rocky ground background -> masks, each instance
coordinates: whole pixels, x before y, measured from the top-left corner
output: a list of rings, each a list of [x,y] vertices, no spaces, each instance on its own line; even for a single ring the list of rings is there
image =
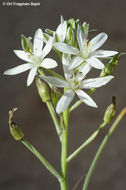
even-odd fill
[[[90,28],[97,28],[99,32],[105,31],[109,37],[103,49],[108,49],[126,51],[126,0],[87,0],[62,0],[42,0],[40,7],[9,7],[0,5],[0,19],[1,27],[0,31],[1,43],[0,51],[1,55],[1,76],[0,85],[1,89],[0,98],[1,103],[0,124],[0,189],[5,190],[59,190],[59,185],[56,180],[23,145],[18,142],[14,141],[10,135],[8,127],[8,111],[16,105],[19,109],[14,118],[22,128],[26,139],[30,141],[35,147],[39,149],[52,164],[58,169],[60,166],[60,145],[56,133],[46,106],[42,104],[37,92],[34,82],[30,87],[26,87],[27,72],[16,76],[4,76],[3,73],[6,69],[11,68],[24,62],[14,56],[13,49],[21,49],[20,36],[22,33],[27,36],[33,36],[36,29],[40,27],[44,30],[48,28],[55,30],[59,23],[61,14],[67,19],[72,18],[78,18],[82,21],[90,22]],[[69,130],[69,154],[78,146],[93,132],[102,121],[103,113],[107,106],[111,101],[111,96],[114,95],[117,97],[117,114],[126,104],[126,56],[122,57],[118,67],[114,73],[115,79],[110,83],[104,87],[98,89],[94,95],[92,96],[99,106],[97,110],[83,104],[75,111],[71,114]],[[125,190],[126,184],[126,117],[121,123],[109,142],[96,168],[88,190]],[[71,190],[76,181],[87,172],[90,164],[97,149],[107,130],[106,128],[89,147],[82,151],[79,156],[72,161],[69,166],[69,184]],[[77,190],[81,189],[81,183]],[[57,56],[52,54],[55,58]],[[59,65],[61,64],[57,59]]]

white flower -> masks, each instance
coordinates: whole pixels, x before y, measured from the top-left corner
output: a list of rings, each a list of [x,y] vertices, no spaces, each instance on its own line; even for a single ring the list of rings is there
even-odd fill
[[[102,69],[104,68],[104,64],[97,58],[107,58],[114,55],[118,53],[119,52],[114,51],[100,50],[96,50],[98,49],[104,44],[107,39],[107,34],[105,33],[101,33],[99,34],[90,41],[87,40],[88,33],[87,31],[84,33],[81,26],[79,26],[77,32],[77,38],[79,49],[76,48],[68,45],[64,43],[60,43],[58,42],[53,45],[58,51],[69,54],[75,55],[72,62],[70,66],[70,69],[73,69],[77,67],[82,63],[84,62],[88,63],[91,67],[93,67],[97,69]]]
[[[55,43],[55,38],[57,38],[58,42],[61,42],[59,43],[64,42],[66,36],[67,28],[67,21],[64,21],[62,14],[61,16],[61,22],[58,26],[55,32],[54,33],[54,41]]]
[[[51,36],[49,39],[47,43],[43,49],[43,34],[41,29],[37,29],[35,33],[33,47],[33,51],[32,53],[26,52],[22,50],[14,50],[14,53],[21,59],[27,62],[26,64],[23,64],[11,69],[5,71],[4,74],[7,75],[15,75],[21,73],[30,69],[30,71],[27,80],[27,86],[29,86],[33,81],[36,74],[37,70],[39,67],[43,67],[48,69],[56,67],[57,65],[56,61],[53,61],[55,60],[49,58],[45,58],[45,57],[51,50],[53,42],[53,38]]]
[[[95,103],[89,95],[85,93],[82,89],[86,89],[97,88],[104,85],[110,81],[113,77],[113,76],[102,77],[100,78],[85,79],[86,74],[90,71],[91,68],[89,64],[85,64],[85,65],[83,68],[83,73],[80,72],[80,70],[77,74],[73,74],[71,69],[70,71],[69,69],[70,59],[69,55],[65,54],[64,53],[62,59],[64,72],[65,78],[65,80],[60,79],[56,77],[48,76],[41,76],[41,78],[47,82],[52,84],[56,87],[58,87],[65,88],[66,90],[57,104],[56,111],[57,113],[61,113],[67,108],[68,108],[73,99],[76,93],[81,100],[83,102],[88,105],[93,107],[97,107],[96,103]]]

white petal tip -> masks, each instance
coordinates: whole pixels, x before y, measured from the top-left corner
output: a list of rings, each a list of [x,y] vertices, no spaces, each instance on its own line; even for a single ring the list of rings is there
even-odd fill
[[[13,50],[13,51],[16,55],[16,52],[19,50]]]
[[[92,106],[95,108],[98,108],[98,106],[96,105]]]
[[[105,65],[102,65],[98,68],[102,70],[103,68],[104,70]]]
[[[31,84],[32,83],[27,82],[27,86],[28,88]]]
[[[6,71],[5,70],[4,75],[8,75],[8,72]]]
[[[90,106],[94,108],[98,108],[98,107],[95,103]]]

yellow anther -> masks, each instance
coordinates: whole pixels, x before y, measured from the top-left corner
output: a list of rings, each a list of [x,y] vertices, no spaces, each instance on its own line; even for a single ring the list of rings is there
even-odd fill
[[[88,45],[91,47],[94,45],[89,42]]]
[[[32,55],[32,50],[30,49],[29,50],[29,51]]]
[[[31,55],[29,53],[28,57],[29,59]]]

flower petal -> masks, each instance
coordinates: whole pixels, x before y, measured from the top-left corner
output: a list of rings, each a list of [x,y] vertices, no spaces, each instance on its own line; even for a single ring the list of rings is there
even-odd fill
[[[14,52],[17,56],[18,57],[23,60],[27,62],[32,62],[29,58],[30,54],[28,52],[26,53],[25,51],[21,50],[14,50]]]
[[[37,68],[32,68],[29,73],[27,80],[27,86],[30,86],[34,79],[37,71]]]
[[[47,43],[42,51],[42,56],[43,58],[51,51],[53,42],[53,38],[51,37],[50,37]]]
[[[61,52],[69,54],[76,55],[80,52],[79,51],[78,49],[68,45],[64,43],[57,42],[53,44],[54,48]]]
[[[56,77],[48,76],[40,76],[42,79],[48,83],[50,83],[55,86],[58,87],[63,87],[63,88],[67,86],[67,84],[65,80],[60,79]]]
[[[83,75],[83,79],[85,77],[87,73],[91,70],[92,67],[87,63],[84,63],[79,69],[79,73],[80,71]]]
[[[113,51],[101,50],[97,50],[99,51],[95,51],[91,53],[92,58],[93,57],[104,58],[108,57],[113,56],[118,53],[117,51]]]
[[[63,23],[59,24],[59,25],[56,30],[56,34],[58,38],[59,43],[60,42],[63,42],[65,39],[67,28],[67,23],[65,20]]]
[[[54,60],[50,58],[45,58],[42,62],[40,66],[48,69],[57,67],[57,62]]]
[[[6,70],[4,73],[6,75],[15,75],[21,73],[30,69],[31,69],[31,64],[25,63],[27,64],[23,64],[18,66],[11,69]]]
[[[71,64],[69,68],[69,69],[73,69],[80,65],[84,60],[85,59],[80,58],[82,57],[76,56],[77,57],[73,58],[72,62],[71,60]]]
[[[103,69],[104,67],[104,65],[101,61],[94,57],[92,57],[86,60],[86,62],[91,66],[97,69]]]
[[[41,53],[43,45],[43,33],[41,29],[40,28],[36,30],[34,37],[33,51],[33,52],[35,56],[39,56]]]
[[[83,80],[83,82],[81,84],[81,88],[89,89],[92,88],[97,88],[102,86],[106,84],[113,78],[114,78],[114,77],[110,75],[110,76],[103,77],[99,78],[95,78]]]
[[[67,90],[63,95],[57,104],[56,108],[56,112],[59,114],[66,110],[66,108],[68,108],[74,97],[75,93],[71,90]]]
[[[92,98],[83,91],[79,89],[78,89],[75,91],[76,93],[79,97],[81,101],[88,105],[93,107],[97,107],[96,103],[92,100]]]
[[[68,54],[64,54],[64,52],[62,56],[62,61],[64,73],[64,75],[66,79],[66,80],[70,80],[69,79],[73,72],[71,72],[73,71],[69,69],[70,64],[71,60],[70,56]]]
[[[84,44],[88,42],[86,42],[86,37],[83,32],[82,29],[82,27],[80,26],[78,26],[77,35],[77,39],[79,47],[81,52],[82,52],[83,54]]]
[[[99,34],[90,41],[89,46],[92,45],[91,49],[91,53],[92,52],[99,48],[104,44],[107,39],[108,38],[106,33],[103,32]]]

